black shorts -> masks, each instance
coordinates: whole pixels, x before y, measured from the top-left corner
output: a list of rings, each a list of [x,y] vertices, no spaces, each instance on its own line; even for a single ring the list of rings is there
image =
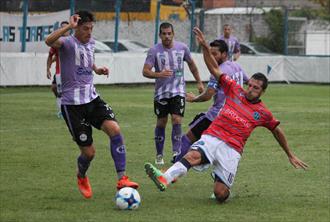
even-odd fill
[[[107,104],[99,97],[98,97],[89,103],[80,105],[61,105],[62,113],[74,141],[80,146],[88,146],[93,143],[92,132],[92,126],[100,130],[102,123],[106,120],[112,120],[116,121],[114,112],[111,107]]]
[[[154,112],[158,118],[166,117],[169,114],[174,114],[179,115],[183,117],[184,116],[185,106],[185,97],[179,96],[174,96],[176,97],[162,99],[159,101],[154,100]]]
[[[190,130],[193,134],[198,141],[200,139],[203,132],[211,125],[212,121],[210,120],[206,117],[205,113],[201,113],[197,115],[196,115],[192,122],[188,125],[190,126]]]
[[[55,75],[54,73],[53,78],[52,84],[55,84],[56,86],[56,73]]]

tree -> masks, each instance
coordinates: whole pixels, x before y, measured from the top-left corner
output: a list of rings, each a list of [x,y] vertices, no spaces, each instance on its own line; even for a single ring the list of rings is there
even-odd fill
[[[264,46],[277,53],[283,53],[284,45],[284,38],[283,34],[284,26],[284,13],[280,10],[276,10],[272,9],[271,11],[265,14],[265,20],[269,27],[270,32],[269,36],[265,37],[254,37],[255,42],[256,42]]]

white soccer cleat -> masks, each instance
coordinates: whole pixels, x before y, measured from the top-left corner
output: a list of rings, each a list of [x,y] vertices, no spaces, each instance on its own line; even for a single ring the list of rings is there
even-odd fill
[[[155,164],[158,165],[164,165],[164,162],[163,155],[157,155],[155,160]]]

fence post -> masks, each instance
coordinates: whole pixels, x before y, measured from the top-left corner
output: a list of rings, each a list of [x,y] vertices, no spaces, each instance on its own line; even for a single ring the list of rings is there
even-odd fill
[[[205,10],[206,9],[202,8],[199,13],[199,29],[203,32],[204,32],[205,16]],[[201,52],[201,47],[199,44],[196,50],[197,52]]]
[[[26,29],[27,23],[28,9],[28,5],[29,1],[28,0],[24,0],[23,5],[23,18],[22,31],[21,35],[22,39],[21,48],[21,52],[25,52],[26,50]]]
[[[190,18],[191,22],[190,37],[190,51],[193,51],[193,45],[194,41],[193,34],[193,29],[195,25],[194,19],[195,20],[194,16],[195,12],[195,2],[196,4],[195,0],[189,0],[190,4],[192,5]]]
[[[72,16],[75,12],[75,0],[70,0],[70,15]]]
[[[114,48],[114,52],[117,52],[118,50],[118,32],[120,20],[121,4],[121,0],[116,0],[115,7],[116,16],[115,17],[115,31]]]
[[[288,55],[288,10],[285,6],[284,11],[284,29],[283,34],[284,34],[283,38],[284,36],[283,40],[284,38],[283,44],[284,42],[284,49],[283,47],[284,53],[283,51],[284,55]]]
[[[154,44],[157,44],[158,40],[158,31],[160,16],[160,10],[161,0],[157,0],[156,18],[155,21],[155,31],[154,40]]]

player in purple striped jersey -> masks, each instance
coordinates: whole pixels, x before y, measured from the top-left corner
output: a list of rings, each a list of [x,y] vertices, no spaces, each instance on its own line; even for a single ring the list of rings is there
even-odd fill
[[[214,102],[207,112],[198,114],[190,124],[190,128],[186,134],[182,136],[181,145],[181,149],[179,155],[175,158],[174,162],[178,161],[186,154],[193,143],[201,138],[203,131],[207,129],[217,115],[219,111],[223,106],[225,102],[225,95],[222,89],[218,87],[218,82],[212,74],[208,83],[207,88],[202,94],[196,96],[192,93],[187,93],[186,100],[189,102],[202,102],[210,100],[213,97]],[[215,57],[217,64],[222,71],[222,72],[227,74],[231,78],[235,80],[238,84],[242,86],[244,82],[248,81],[247,75],[237,63],[228,60],[228,47],[224,40],[215,40],[210,43],[212,55]]]
[[[148,78],[155,79],[154,110],[157,117],[157,121],[155,131],[156,160],[156,164],[164,164],[163,156],[163,152],[165,137],[165,130],[168,119],[168,114],[171,114],[172,128],[172,146],[173,156],[175,156],[179,153],[181,140],[181,125],[184,114],[185,106],[185,92],[184,67],[184,62],[187,62],[189,68],[197,82],[197,87],[200,93],[204,90],[203,84],[200,78],[198,70],[187,46],[180,42],[174,40],[174,30],[172,24],[165,22],[160,25],[159,37],[161,38],[161,43],[157,44],[149,50],[143,69],[143,75]]]
[[[86,172],[95,154],[95,148],[93,144],[92,131],[92,126],[105,132],[110,137],[110,148],[111,154],[114,160],[118,178],[117,189],[127,186],[138,188],[138,184],[130,181],[125,174],[126,162],[126,156],[125,147],[121,131],[111,107],[103,101],[97,93],[93,84],[93,71],[99,75],[108,75],[109,71],[107,67],[97,67],[94,62],[94,58],[95,40],[91,37],[95,19],[92,13],[86,11],[79,11],[75,15],[71,16],[69,24],[57,30],[49,35],[46,40],[46,45],[59,49],[59,54],[61,69],[62,95],[61,100],[61,107],[64,119],[73,138],[79,147],[81,152],[77,160],[78,169],[77,176],[79,190],[85,198],[90,198],[92,195],[91,187]],[[66,37],[60,37],[66,32],[74,28],[74,34]]]
[[[232,29],[230,25],[229,24],[225,24],[223,27],[223,35],[222,35],[217,39],[222,40],[223,40],[227,43],[228,47],[228,59],[231,61],[235,61],[239,58],[240,54],[240,45],[236,37],[232,36],[231,33],[232,33]]]

